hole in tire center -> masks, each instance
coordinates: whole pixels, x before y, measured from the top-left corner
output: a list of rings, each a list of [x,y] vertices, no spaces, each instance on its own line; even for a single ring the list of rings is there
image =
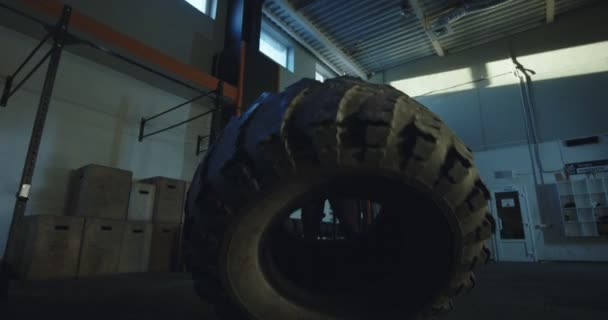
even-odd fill
[[[266,231],[261,244],[261,264],[267,278],[278,291],[304,304],[331,305],[340,311],[346,305],[360,309],[373,310],[380,308],[417,308],[430,301],[446,283],[453,264],[453,234],[445,218],[435,203],[426,195],[397,183],[382,179],[357,179],[359,183],[353,183],[352,179],[339,179],[329,185],[306,193],[290,204]],[[365,304],[351,306],[359,301]]]

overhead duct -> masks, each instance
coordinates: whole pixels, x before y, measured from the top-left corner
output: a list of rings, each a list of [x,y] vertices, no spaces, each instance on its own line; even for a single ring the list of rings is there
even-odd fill
[[[468,15],[490,9],[513,0],[470,0],[464,2],[458,6],[454,7],[439,15],[431,19],[428,24],[429,25],[429,29],[435,36],[440,37],[448,34],[452,32],[450,24]]]

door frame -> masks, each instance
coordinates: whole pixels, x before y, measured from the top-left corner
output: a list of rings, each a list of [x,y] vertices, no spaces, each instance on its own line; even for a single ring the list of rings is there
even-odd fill
[[[495,255],[496,261],[501,261],[500,253],[499,251],[499,221],[495,197],[495,193],[500,192],[517,192],[519,196],[520,208],[522,216],[522,222],[524,225],[524,240],[526,244],[526,254],[531,258],[531,262],[537,262],[538,259],[536,247],[534,230],[530,215],[529,197],[524,184],[502,184],[490,186],[488,188],[491,194],[490,207],[491,205],[491,213],[497,221],[497,231],[492,237],[492,244],[495,250]],[[508,240],[500,240],[501,241],[510,241]]]

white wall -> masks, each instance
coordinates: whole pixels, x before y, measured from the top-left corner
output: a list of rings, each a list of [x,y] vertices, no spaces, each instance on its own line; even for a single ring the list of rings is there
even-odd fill
[[[526,193],[527,204],[530,216],[537,257],[540,260],[589,261],[608,261],[608,241],[605,239],[565,238],[561,217],[561,212],[558,198],[551,195],[541,197],[537,192],[533,177],[529,149],[525,144],[509,147],[477,152],[474,153],[475,162],[485,183],[491,189],[507,186],[523,186]],[[571,147],[563,147],[560,141],[545,142],[539,145],[545,186],[543,189],[554,189],[555,178],[553,172],[562,171],[565,163],[570,163],[603,159],[608,159],[608,136],[602,136],[599,145]],[[494,171],[513,170],[516,178],[510,179],[498,179],[494,178]],[[549,225],[548,229],[537,228],[542,224]]]
[[[575,239],[563,237],[559,208],[554,197],[537,195],[532,173],[532,167],[526,140],[519,83],[513,72],[514,68],[510,56],[511,49],[521,65],[536,72],[532,77],[532,95],[541,159],[546,184],[555,183],[551,171],[562,170],[564,163],[603,159],[608,158],[608,144],[604,135],[601,144],[582,147],[560,149],[560,140],[608,133],[608,109],[606,103],[608,96],[608,31],[604,24],[608,16],[608,3],[601,3],[593,7],[557,17],[555,23],[502,40],[444,57],[432,57],[384,71],[384,81],[407,93],[434,111],[474,150],[475,160],[485,182],[491,187],[516,184],[524,186],[529,196],[529,208],[533,225],[554,224],[554,228],[533,230],[539,260],[565,260],[608,261],[608,239]],[[494,171],[515,170],[521,174],[515,179],[501,180],[494,179]]]
[[[523,143],[526,139],[522,119],[520,90],[517,78],[512,74],[514,69],[510,56],[511,49],[524,68],[533,70],[536,74],[531,76],[539,141],[547,141],[608,132],[608,125],[602,119],[608,118],[608,109],[605,104],[608,94],[605,89],[608,82],[608,28],[604,28],[608,15],[608,3],[601,3],[596,6],[556,18],[555,23],[502,40],[444,57],[432,57],[388,70],[384,73],[385,81],[415,98],[435,111],[466,141],[473,150],[484,150]]]
[[[27,214],[60,214],[64,212],[68,175],[69,171],[90,163],[112,166],[133,171],[135,179],[159,175],[190,180],[198,161],[194,155],[196,134],[206,134],[208,117],[192,123],[187,127],[181,127],[146,139],[141,143],[137,141],[140,118],[151,115],[182,102],[183,98],[173,95],[111,69],[65,51],[62,58],[38,159]],[[41,69],[26,85],[10,99],[7,108],[0,108],[0,145],[3,151],[0,160],[0,251],[4,250],[6,237],[30,134],[42,84],[45,68]],[[12,30],[0,27],[0,75],[9,75],[36,44],[36,40]],[[207,109],[202,106],[186,106],[181,110],[151,122],[148,131],[186,119],[189,115]]]
[[[180,61],[211,73],[213,55],[223,49],[228,0],[217,0],[217,12],[215,20],[199,11],[184,0],[131,0],[127,1],[119,0],[62,0],[66,4],[72,6],[77,12],[88,16],[140,42]],[[28,34],[38,34],[42,29],[38,25],[0,8],[0,25],[5,25]],[[31,10],[29,6],[17,0],[4,0],[11,6],[16,7],[52,24],[56,23],[56,17],[50,17],[35,11]],[[102,43],[97,39],[91,39],[89,35],[83,35],[85,38],[112,48],[110,44]],[[102,59],[102,63],[112,63],[114,59]],[[79,34],[77,30],[71,31]],[[122,54],[128,54],[119,50]]]

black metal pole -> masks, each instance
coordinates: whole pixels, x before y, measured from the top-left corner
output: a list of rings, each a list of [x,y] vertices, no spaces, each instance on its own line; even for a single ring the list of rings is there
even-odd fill
[[[223,115],[225,111],[222,107],[222,103],[221,98],[223,94],[223,83],[219,81],[216,91],[216,95],[214,100],[214,104],[215,110],[212,115],[211,126],[209,136],[209,140],[208,144],[210,145],[215,142],[219,135],[222,129]]]
[[[16,231],[24,215],[31,186],[37,158],[53,90],[61,56],[70,16],[72,10],[70,6],[64,6],[61,17],[53,32],[53,51],[50,58],[37,112],[35,118],[28,149],[15,204],[11,225],[9,231],[7,243],[3,261],[3,271],[6,275],[7,269],[10,270],[9,264],[14,256],[14,249]]]
[[[164,129],[158,130],[152,133],[145,134],[145,126],[147,122],[184,106],[195,101],[206,97],[212,94],[212,93],[216,93],[216,99],[222,99],[221,96],[217,98],[218,92],[221,88],[221,82],[220,82],[217,89],[200,95],[190,99],[176,106],[157,114],[147,118],[141,118],[140,123],[138,139],[139,142],[142,142],[144,138],[160,133],[191,121],[199,118],[213,111],[208,112],[198,115],[187,120],[171,126]],[[216,107],[218,104],[216,101]]]
[[[163,115],[173,111],[186,105],[203,98],[214,92],[212,91],[205,93],[197,96],[177,105],[155,115],[149,117],[144,119],[147,121],[157,118]]]
[[[153,132],[147,134],[143,134],[143,130],[139,130],[141,134],[142,132],[141,139],[158,134],[177,127],[207,115],[215,111],[215,109],[211,110],[207,111],[192,117],[188,119],[175,124],[162,129],[157,130]]]
[[[140,123],[138,139],[139,142],[143,142],[142,141],[144,137],[144,132],[145,128],[146,120],[145,118],[141,118]]]
[[[55,49],[56,48],[51,48],[43,57],[28,73],[10,92],[8,95],[8,99],[9,98],[17,92],[21,87],[40,67],[52,54]],[[11,82],[13,78],[11,76]]]
[[[40,40],[38,44],[28,55],[25,59],[18,67],[14,73],[10,76],[13,78],[20,72],[31,59],[38,51],[47,41],[52,35],[52,33],[48,32],[43,39]]]
[[[0,98],[0,107],[6,107],[10,93],[11,87],[12,89],[12,84],[13,78],[10,76],[8,76],[5,81],[3,92]]]
[[[17,75],[25,66],[45,43],[51,37],[52,33],[48,32],[43,39],[39,41],[38,45],[32,50],[21,64],[17,68],[15,72],[11,75],[6,78],[5,85],[2,94],[0,98],[0,106],[5,107],[10,97],[27,80],[50,55],[50,50],[38,63],[20,83],[13,91],[12,88],[12,84],[14,79]]]

